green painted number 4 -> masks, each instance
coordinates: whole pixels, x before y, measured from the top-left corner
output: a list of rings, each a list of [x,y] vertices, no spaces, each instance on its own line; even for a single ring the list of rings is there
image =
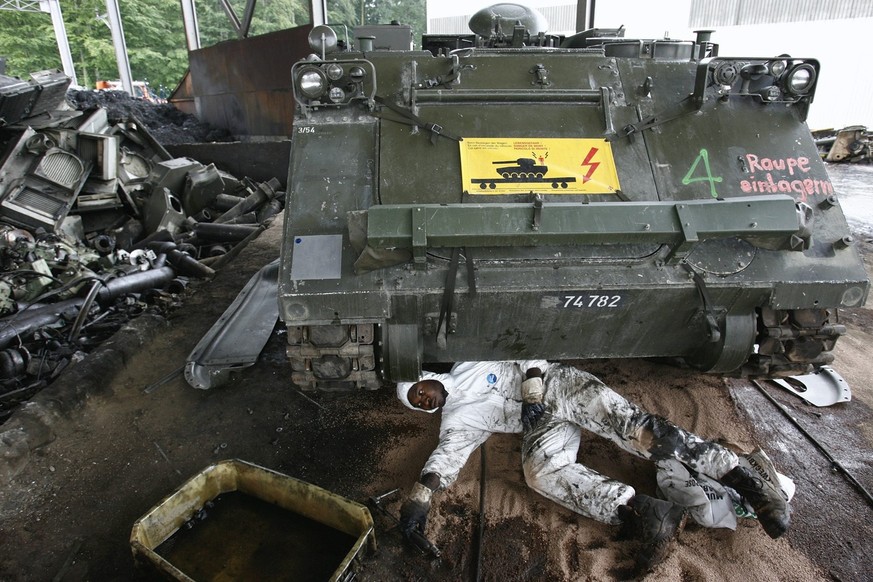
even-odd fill
[[[715,187],[715,183],[720,183],[724,180],[720,176],[716,177],[712,175],[708,157],[708,151],[705,149],[701,149],[699,154],[682,180],[682,184],[687,185],[697,182],[709,182],[710,192],[713,198],[718,197]],[[693,177],[702,160],[706,175]]]

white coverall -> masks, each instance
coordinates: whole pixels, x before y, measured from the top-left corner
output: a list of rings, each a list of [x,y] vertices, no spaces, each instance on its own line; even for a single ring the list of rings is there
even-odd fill
[[[521,384],[528,369],[536,367],[544,372],[544,397],[545,413],[535,428],[525,436],[522,448],[522,462],[527,484],[542,495],[575,512],[605,523],[620,524],[617,507],[627,503],[635,494],[634,489],[576,462],[582,428],[609,439],[625,450],[643,458],[670,462],[678,460],[691,469],[717,479],[739,464],[737,455],[721,446],[702,439],[642,410],[610,389],[594,376],[571,367],[537,361],[458,362],[448,374],[424,373],[421,378],[440,380],[448,394],[442,413],[438,445],[425,464],[421,474],[436,473],[440,476],[440,487],[445,488],[452,484],[472,453],[494,433],[522,433],[521,411],[522,407]],[[409,403],[408,390],[413,383],[403,382],[397,386],[398,397],[408,407],[418,410]],[[708,507],[692,517],[705,525],[714,526]],[[725,511],[733,518],[732,503],[724,494]]]

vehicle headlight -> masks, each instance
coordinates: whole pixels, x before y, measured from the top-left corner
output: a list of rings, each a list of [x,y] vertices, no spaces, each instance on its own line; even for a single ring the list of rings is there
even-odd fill
[[[354,66],[350,71],[350,77],[353,82],[361,82],[365,77],[365,72],[363,68],[359,66]]]
[[[787,66],[785,61],[779,60],[769,62],[769,66],[770,74],[775,77],[780,77],[784,72]]]
[[[334,63],[326,66],[326,73],[328,78],[335,81],[341,78],[343,74],[343,68],[338,64]]]
[[[801,64],[792,69],[787,75],[785,86],[788,91],[796,95],[803,95],[811,91],[816,79],[816,72],[813,66],[808,64]]]
[[[319,68],[307,68],[300,72],[297,79],[298,88],[303,95],[310,99],[316,99],[320,97],[325,93],[327,86],[327,80],[324,73]]]
[[[339,103],[345,99],[345,92],[339,87],[332,87],[329,92],[329,98],[331,102],[335,103]]]

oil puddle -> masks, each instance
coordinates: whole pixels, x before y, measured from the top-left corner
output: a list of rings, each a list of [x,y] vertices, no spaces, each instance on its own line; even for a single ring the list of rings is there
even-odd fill
[[[309,582],[323,582],[330,579],[356,541],[354,537],[296,513],[286,511],[272,504],[239,492],[230,492],[219,496],[155,550],[163,558],[197,582],[235,580],[291,580]]]

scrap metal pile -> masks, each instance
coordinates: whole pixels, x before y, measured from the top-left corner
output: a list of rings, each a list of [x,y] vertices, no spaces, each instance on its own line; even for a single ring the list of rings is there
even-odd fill
[[[261,183],[233,176],[189,158],[173,158],[136,117],[111,118],[104,107],[93,106],[77,111],[65,99],[71,79],[56,71],[42,71],[25,80],[0,75],[0,422],[71,363],[80,359],[129,320],[147,310],[162,312],[176,305],[190,279],[208,279],[282,210],[284,196],[277,179]]]
[[[873,132],[869,131],[866,126],[857,125],[835,130],[831,129],[812,131],[816,145],[823,160],[834,163],[839,162],[848,162],[852,163],[865,162],[873,162]]]

